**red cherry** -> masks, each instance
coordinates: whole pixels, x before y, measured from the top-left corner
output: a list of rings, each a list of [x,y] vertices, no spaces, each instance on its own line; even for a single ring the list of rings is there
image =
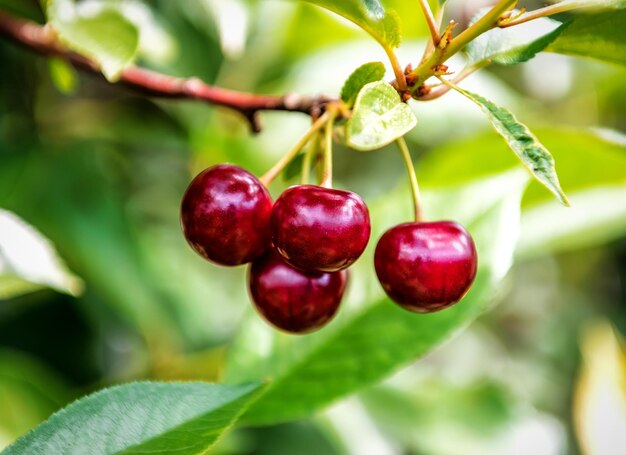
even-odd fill
[[[265,187],[254,175],[239,167],[227,164],[223,164],[208,168],[195,177],[184,194],[181,206],[181,223],[184,235],[191,247],[200,255],[210,261],[223,265],[232,266],[249,262],[264,252],[270,245],[269,223],[272,205],[271,197]]]
[[[293,266],[307,272],[335,272],[349,267],[363,252],[368,242],[370,234],[370,221],[367,207],[359,195],[351,192],[310,185],[302,185],[289,188],[278,198],[272,211],[271,228],[273,244],[280,254]]]
[[[393,227],[384,234],[378,243],[375,253],[375,266],[377,275],[387,295],[398,304],[411,311],[423,313],[437,311],[448,307],[459,301],[470,288],[477,272],[477,255],[474,243],[469,233],[459,224],[447,221],[429,222],[406,223]]]
[[[338,308],[346,286],[348,272],[322,273],[309,274],[291,267],[275,250],[270,250],[252,263],[249,272],[249,289],[254,305],[263,317],[274,326],[285,331],[293,333],[306,333],[320,328],[331,320]]]

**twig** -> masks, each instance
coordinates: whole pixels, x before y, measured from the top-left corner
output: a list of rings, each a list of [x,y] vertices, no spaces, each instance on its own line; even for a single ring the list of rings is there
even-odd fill
[[[423,95],[418,96],[417,100],[424,101],[433,100],[442,96],[451,90],[451,87],[444,84],[439,84],[431,86],[425,86],[428,88]],[[457,84],[465,79],[478,70],[483,68],[491,63],[490,61],[484,61],[477,64],[467,66],[452,79],[453,84]]]
[[[428,0],[418,0],[423,13],[427,23],[431,36],[432,41],[435,46],[438,44],[440,39],[439,34],[439,27],[430,7]]]
[[[558,3],[528,12],[526,12],[516,17],[510,19],[505,17],[499,20],[498,25],[501,28],[511,27],[517,25],[542,17],[544,17],[580,8],[589,7],[588,2],[561,2],[563,3]]]
[[[433,75],[446,60],[459,51],[466,45],[478,36],[496,26],[502,14],[513,7],[517,2],[517,0],[499,0],[486,14],[473,24],[448,42],[444,43],[444,41],[449,41],[442,38],[440,44],[436,47],[435,51],[412,72],[414,78],[413,93],[418,93],[420,87],[429,77]]]
[[[439,30],[441,30],[442,23],[444,15],[444,5],[440,5],[435,14],[435,23],[438,34],[439,40],[442,38],[439,34]],[[434,43],[432,39],[427,41],[422,57],[419,62],[422,62],[433,52],[436,46],[440,42]]]
[[[154,97],[164,98],[200,100],[212,104],[229,108],[239,112],[248,120],[253,131],[258,133],[261,129],[257,112],[265,110],[302,112],[310,115],[318,112],[321,105],[329,101],[323,97],[304,97],[293,94],[281,96],[253,94],[226,89],[209,85],[197,78],[179,78],[134,66],[130,66],[124,70],[116,83]],[[0,35],[5,37],[27,48],[45,56],[59,56],[80,69],[104,78],[99,66],[96,62],[69,50],[59,42],[54,32],[50,27],[37,24],[0,11]]]

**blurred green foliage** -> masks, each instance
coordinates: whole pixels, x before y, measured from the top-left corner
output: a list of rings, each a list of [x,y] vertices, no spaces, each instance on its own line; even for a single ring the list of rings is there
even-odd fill
[[[354,271],[348,298],[337,321],[316,335],[299,339],[272,332],[250,308],[243,269],[222,269],[202,261],[186,245],[179,229],[178,204],[187,183],[201,168],[227,160],[261,174],[303,134],[309,119],[297,113],[263,113],[264,132],[253,137],[239,115],[192,101],[155,101],[53,63],[0,39],[0,207],[14,213],[51,241],[60,259],[86,284],[82,295],[72,296],[45,289],[0,300],[0,448],[6,445],[74,399],[105,386],[137,379],[232,381],[276,376],[289,393],[275,387],[247,418],[252,422],[273,406],[278,410],[266,423],[316,414],[307,420],[232,431],[210,452],[217,454],[363,453],[364,445],[377,453],[446,454],[535,453],[531,445],[514,452],[520,441],[541,441],[542,454],[579,453],[572,423],[572,390],[580,363],[578,336],[591,319],[607,318],[624,334],[626,314],[626,68],[550,54],[515,67],[491,67],[473,76],[464,86],[512,109],[554,155],[561,183],[573,206],[561,208],[539,184],[531,181],[524,195],[518,224],[516,193],[520,184],[516,159],[473,106],[454,93],[433,102],[410,104],[419,122],[408,138],[424,193],[427,217],[445,216],[468,223],[486,253],[484,274],[507,271],[517,230],[520,235],[515,264],[502,285],[494,289],[480,282],[467,304],[413,324],[383,297],[371,266],[372,244]],[[347,75],[364,62],[384,60],[384,53],[366,33],[311,4],[270,0],[204,0],[181,2],[155,0],[141,4],[143,13],[123,11],[131,22],[142,17],[139,45],[139,64],[173,75],[198,77],[220,86],[262,93],[338,93]],[[337,146],[335,168],[337,185],[361,193],[373,210],[373,245],[385,228],[410,216],[410,198],[400,157],[392,147],[365,154]],[[412,2],[384,2],[398,11],[404,37],[400,55],[414,60],[427,31]],[[486,305],[500,303],[447,345],[374,386],[382,379],[473,320]],[[44,17],[36,1],[0,0],[0,7],[42,22]],[[472,17],[466,2],[450,2],[449,15]],[[324,410],[318,409],[365,385],[365,390]],[[315,372],[328,383],[315,383],[321,394],[306,389]],[[274,195],[298,177],[272,185]]]

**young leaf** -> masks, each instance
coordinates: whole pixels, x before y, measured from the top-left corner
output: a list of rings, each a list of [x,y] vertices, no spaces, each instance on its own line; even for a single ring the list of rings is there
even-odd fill
[[[71,273],[60,258],[50,242],[31,226],[27,224],[11,212],[0,209],[0,271],[0,298],[5,298],[25,293],[45,287],[49,287],[61,292],[76,295],[82,291],[82,281]]]
[[[70,0],[50,0],[47,7],[48,19],[60,38],[69,48],[94,60],[99,64],[103,73],[108,80],[113,81],[117,79],[124,68],[134,61],[139,46],[139,34],[137,28],[118,12],[111,9],[103,10],[94,15],[87,16],[80,15],[75,5]]]
[[[259,384],[231,386],[202,383],[172,383],[139,382],[110,388],[88,396],[58,412],[45,422],[7,448],[2,455],[21,455],[79,453],[87,455],[123,454],[195,454],[202,453],[215,442],[224,431],[228,429],[259,392]]]
[[[567,198],[561,187],[556,173],[554,159],[549,152],[530,131],[526,126],[518,121],[510,111],[493,103],[480,95],[455,87],[456,90],[478,105],[487,116],[498,133],[504,138],[511,149],[537,180],[553,193],[562,204],[569,205]]]
[[[507,65],[523,62],[533,58],[537,53],[542,51],[561,32],[557,30],[562,23],[548,18],[540,18],[535,20],[509,28],[495,28],[486,32],[468,44],[466,48],[470,64],[476,64],[490,60],[495,63]]]
[[[384,48],[389,49],[397,47],[400,43],[400,28],[399,19],[395,13],[386,11],[379,0],[303,0],[317,5],[331,11],[344,17],[357,25],[374,37]]]
[[[417,119],[407,104],[402,102],[398,93],[387,83],[382,80],[365,85],[359,93],[355,102],[352,116],[346,124],[346,141],[347,145],[357,150],[366,151],[378,149],[392,142],[412,129],[417,124]]]
[[[580,15],[572,21],[561,26],[555,40],[546,48],[546,51],[579,56],[588,57],[619,64],[626,65],[626,11],[620,10],[588,15]]]
[[[379,62],[371,62],[362,65],[355,70],[348,78],[343,85],[341,92],[341,98],[349,107],[353,106],[356,98],[361,89],[367,84],[373,82],[381,80],[385,74],[385,67],[383,63]]]
[[[445,311],[427,315],[417,315],[401,309],[387,298],[380,298],[381,289],[377,286],[373,297],[367,293],[367,284],[375,282],[370,254],[366,254],[361,263],[352,270],[353,285],[366,293],[368,301],[350,313],[343,312],[338,320],[323,330],[305,338],[282,337],[259,325],[249,324],[242,333],[242,338],[232,348],[227,373],[228,382],[255,377],[274,377],[266,393],[252,406],[244,417],[245,423],[268,424],[303,417],[341,397],[380,380],[410,362],[424,355],[440,343],[475,319],[487,306],[496,286],[507,272],[510,265],[516,239],[519,219],[519,202],[528,178],[525,173],[517,170],[461,187],[451,188],[435,193],[425,191],[425,211],[435,219],[457,219],[464,223],[475,239],[479,258],[479,272],[473,287],[461,303]],[[378,224],[373,227],[373,238],[379,237],[386,228],[404,219],[411,210],[405,186],[371,206],[373,218]]]

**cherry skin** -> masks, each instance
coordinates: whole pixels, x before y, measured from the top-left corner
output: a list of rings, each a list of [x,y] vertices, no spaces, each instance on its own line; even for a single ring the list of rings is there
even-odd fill
[[[249,289],[254,305],[262,316],[275,327],[290,333],[306,333],[320,328],[329,322],[337,311],[345,289],[347,280],[347,271],[309,274],[293,268],[275,250],[270,250],[252,263],[249,272]]]
[[[364,250],[368,242],[370,234],[370,222],[368,208],[358,194],[347,191],[332,189],[311,185],[289,187],[277,200],[272,211],[271,224],[272,241],[278,252],[293,266],[307,272],[334,272],[345,269],[357,260]]]
[[[271,198],[267,190],[255,176],[240,167],[228,164],[222,164],[208,168],[194,178],[184,194],[181,205],[181,224],[184,235],[188,243],[196,252],[209,261],[222,265],[233,266],[250,262],[264,252],[271,244],[269,226],[272,204]]]
[[[426,313],[441,310],[458,302],[470,288],[477,272],[477,255],[474,243],[469,233],[458,223],[447,221],[425,222],[407,223],[396,226],[387,231],[378,242],[375,253],[375,267],[378,278],[388,296],[402,307],[413,312]]]

